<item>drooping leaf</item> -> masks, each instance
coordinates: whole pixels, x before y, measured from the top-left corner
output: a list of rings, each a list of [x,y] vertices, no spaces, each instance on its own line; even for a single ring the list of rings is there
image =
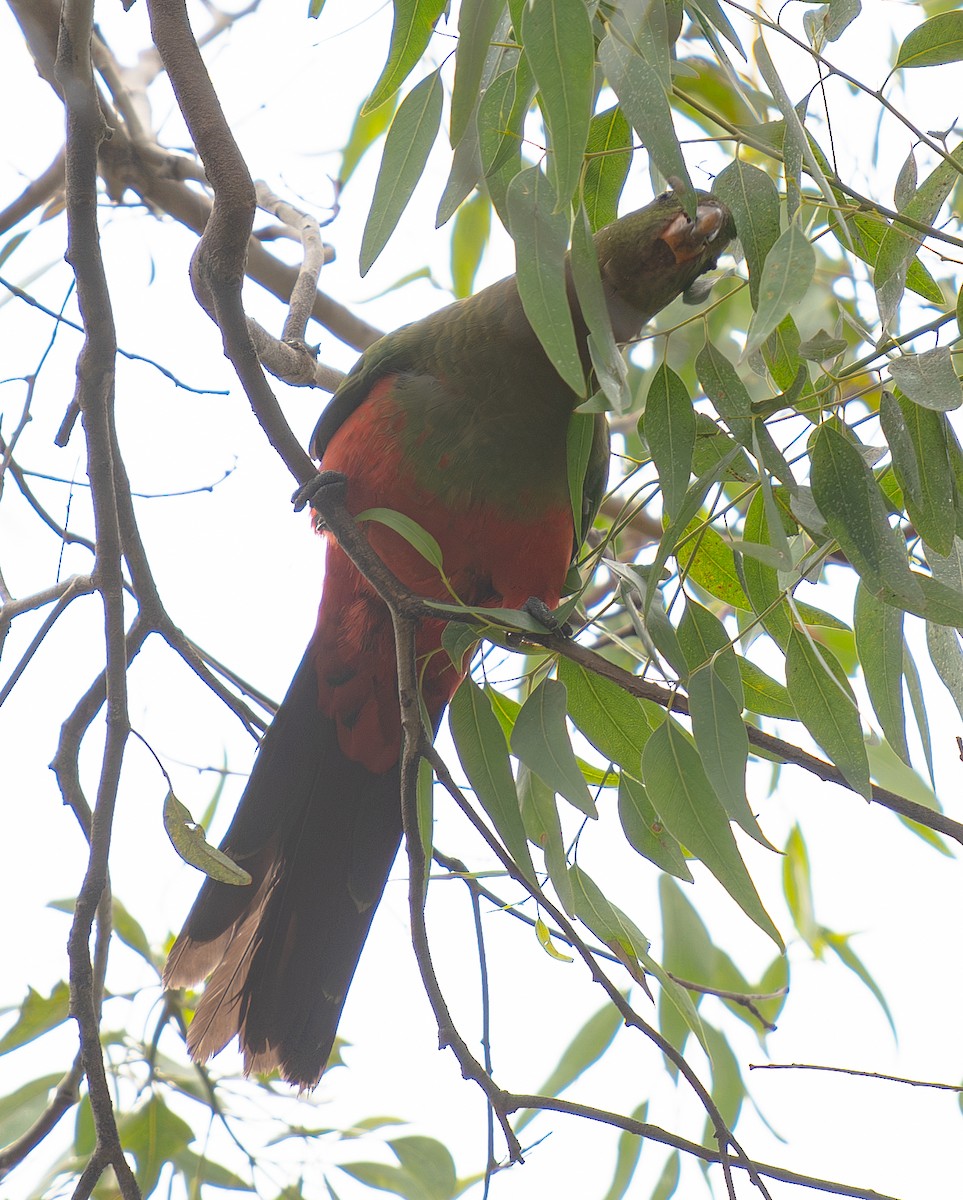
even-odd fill
[[[770,676],[750,660],[739,656],[738,662],[742,679],[745,704],[747,711],[779,719],[798,719],[790,694],[784,686]]]
[[[616,344],[589,221],[583,207],[576,214],[572,234],[571,267],[579,307],[588,329],[588,346],[595,376],[599,386],[615,413],[622,414],[631,406],[633,399],[627,385],[627,369],[625,361]]]
[[[467,203],[461,205],[456,216],[451,239],[451,270],[454,295],[458,298],[468,297],[472,292],[475,277],[489,237],[491,222],[491,203],[487,196],[478,191]]]
[[[906,396],[915,403],[925,408],[940,411],[948,411],[958,408],[963,402],[963,389],[953,365],[952,355],[949,347],[939,347],[917,354],[905,353],[890,361],[888,365],[892,378]]]
[[[881,322],[887,329],[894,320],[908,275],[908,266],[915,257],[921,242],[921,235],[914,229],[894,221],[886,230],[881,239],[875,265],[874,282]],[[902,214],[926,226],[933,222],[950,191],[959,178],[960,167],[952,161],[942,160],[920,186],[906,205]]]
[[[549,877],[564,910],[571,917],[575,916],[574,901],[568,870],[568,865],[554,791],[524,764],[520,764],[517,783],[518,794],[525,830],[528,838],[542,849]]]
[[[764,263],[758,291],[757,308],[748,332],[745,354],[750,354],[764,342],[769,335],[804,299],[810,287],[815,269],[815,253],[799,222],[794,220],[770,249]]]
[[[725,812],[707,778],[696,748],[688,736],[670,715],[648,740],[643,755],[643,775],[647,788],[659,798],[660,810],[667,826],[685,847],[705,864],[748,916],[783,949],[783,945],[777,929],[766,912],[740,855]]]
[[[550,137],[549,168],[558,207],[568,211],[570,199],[577,187],[582,168],[583,155],[588,137],[594,89],[595,51],[591,23],[584,0],[531,0],[524,7],[521,23],[522,41],[539,90],[541,106]]]
[[[251,875],[220,850],[208,843],[203,826],[195,824],[189,811],[172,793],[168,792],[164,803],[163,816],[165,829],[177,853],[183,860],[217,881],[238,886],[246,886],[251,883]]]
[[[411,90],[399,106],[387,134],[381,165],[362,239],[360,257],[360,272],[365,275],[386,245],[424,172],[424,168],[440,127],[443,93],[440,71],[434,71]]]
[[[586,1070],[599,1060],[611,1044],[623,1022],[621,1015],[613,1004],[608,1003],[590,1017],[566,1048],[556,1066],[538,1090],[539,1095],[557,1096],[580,1077]],[[514,1125],[517,1134],[537,1115],[539,1110],[524,1110]]]
[[[618,203],[631,163],[631,131],[627,119],[618,105],[592,117],[585,151],[587,159],[582,186],[582,201],[593,232],[616,220],[618,213]]]
[[[752,607],[743,587],[731,545],[713,528],[705,523],[701,515],[693,519],[686,531],[686,535],[692,535],[686,543],[677,547],[676,556],[681,576],[692,580],[713,596],[734,608],[750,611]]]
[[[472,680],[465,679],[455,694],[449,709],[449,723],[459,758],[475,793],[520,870],[534,883],[535,877],[511,769],[506,738],[494,714],[488,697]]]
[[[620,1135],[618,1142],[616,1162],[613,1180],[602,1200],[623,1200],[632,1181],[641,1153],[643,1140],[640,1136],[624,1130]],[[648,1102],[643,1102],[635,1108],[630,1115],[632,1119],[644,1123],[647,1116]]]
[[[823,423],[810,440],[811,480],[814,497],[832,533],[856,570],[875,594],[887,591],[915,603],[922,602],[919,583],[910,572],[902,539],[889,525],[887,507],[873,473],[856,446],[829,423]]]
[[[852,787],[867,799],[871,798],[869,770],[857,705],[844,673],[828,648],[822,645],[817,649],[805,634],[793,627],[790,634],[786,663],[787,685],[801,719],[812,736],[835,764]]]
[[[63,1077],[61,1072],[37,1077],[9,1094],[0,1098],[0,1145],[8,1146],[24,1134],[43,1113],[47,1107],[50,1091],[58,1085]]]
[[[438,20],[447,7],[447,0],[394,0],[393,24],[387,61],[377,82],[363,109],[365,113],[370,112],[378,107],[397,91],[421,57],[431,37]]]
[[[769,253],[780,234],[779,199],[775,184],[767,173],[739,159],[735,159],[717,177],[713,184],[713,191],[731,210],[745,255],[749,271],[750,295],[754,308],[758,308],[759,289],[764,265]]]
[[[578,766],[566,726],[567,696],[565,685],[558,680],[547,679],[538,685],[525,702],[516,719],[511,738],[511,751],[535,772],[555,791],[588,816],[597,819],[597,809]]]
[[[963,13],[955,11],[934,15],[909,33],[900,46],[894,68],[917,68],[944,64],[963,60]]]
[[[31,987],[20,1006],[17,1019],[0,1040],[0,1055],[5,1054],[26,1044],[66,1021],[69,1016],[69,989],[66,982],[60,981],[52,989],[49,996],[45,997]]]
[[[141,1107],[123,1116],[117,1123],[125,1151],[135,1159],[137,1181],[144,1196],[150,1195],[157,1185],[162,1169],[188,1147],[195,1135],[189,1124],[169,1108],[160,1093],[155,1091]]]
[[[643,784],[623,772],[619,780],[619,816],[626,839],[633,849],[661,869],[687,882],[692,882],[693,878],[677,839],[667,830],[653,805]]]
[[[485,63],[496,27],[505,9],[505,0],[461,0],[458,18],[458,40],[455,56],[455,75],[451,98],[450,135],[452,147],[456,146],[468,128],[481,88]]]
[[[396,96],[392,95],[383,104],[369,112],[365,112],[363,107],[358,111],[342,154],[341,164],[338,174],[339,181],[343,186],[349,181],[362,157],[378,137],[386,131],[390,124],[396,108]]]
[[[794,478],[786,460],[776,446],[764,424],[753,414],[751,399],[745,386],[729,359],[708,338],[696,359],[696,371],[707,395],[737,441],[751,451],[757,442],[766,468],[789,487],[794,486]]]
[[[579,395],[585,395],[585,383],[565,283],[564,257],[569,235],[569,218],[565,212],[556,211],[556,195],[549,180],[537,167],[530,167],[515,176],[508,188],[507,201],[512,236],[515,241],[518,291],[526,316],[550,359],[566,383]]]
[[[907,512],[917,531],[929,546],[944,554],[952,547],[956,524],[955,487],[949,452],[947,419],[943,414],[915,404],[902,395],[896,396],[884,390],[881,397],[879,413],[881,426],[889,444],[894,468]]]
[[[642,751],[651,731],[644,702],[629,694],[615,683],[565,658],[559,658],[557,677],[566,685],[569,714],[574,724],[605,758],[616,763],[635,776],[640,772]]]
[[[860,661],[871,702],[889,744],[904,762],[910,762],[905,729],[905,715],[902,686],[905,643],[903,632],[903,614],[900,610],[877,599],[863,583],[857,586],[854,620],[856,640]]]
[[[688,488],[695,442],[695,416],[688,390],[679,376],[663,361],[651,375],[642,422],[642,429],[658,473],[662,489],[664,510],[670,515],[675,515]]]
[[[665,178],[676,177],[685,184],[685,206],[693,212],[694,196],[687,168],[674,128],[666,90],[655,69],[633,48],[613,33],[608,33],[598,47],[599,62],[626,116],[646,147],[652,161]]]

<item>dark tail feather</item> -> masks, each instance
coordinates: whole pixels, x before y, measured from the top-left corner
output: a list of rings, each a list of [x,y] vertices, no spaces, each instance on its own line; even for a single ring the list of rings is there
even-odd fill
[[[169,957],[164,980],[169,988],[195,984],[213,971],[192,1022],[187,1042],[193,1058],[204,1061],[239,1034],[247,1071],[268,1072],[276,1067],[288,1081],[307,1088],[317,1084],[332,1048],[345,997],[401,838],[398,768],[377,775],[342,755],[333,721],[319,711],[317,680],[309,647],[260,749],[253,772],[221,848],[253,875],[251,885],[240,888],[206,879]]]

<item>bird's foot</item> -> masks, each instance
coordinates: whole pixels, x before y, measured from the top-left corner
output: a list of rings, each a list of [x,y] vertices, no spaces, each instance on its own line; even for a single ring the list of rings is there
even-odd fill
[[[298,489],[291,497],[295,512],[299,512],[309,505],[316,507],[314,502],[323,492],[343,503],[347,484],[347,478],[343,473],[331,470],[322,470],[311,480]],[[323,523],[319,517],[319,531]]]
[[[571,626],[558,620],[554,613],[541,598],[533,596],[528,599],[521,609],[552,633],[565,637],[570,637],[572,633]]]

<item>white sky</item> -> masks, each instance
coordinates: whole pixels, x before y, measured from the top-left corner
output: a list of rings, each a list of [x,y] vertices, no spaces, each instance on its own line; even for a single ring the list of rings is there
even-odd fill
[[[195,310],[185,274],[194,237],[175,225],[104,208],[104,244],[121,346],[156,358],[192,385],[230,390],[228,397],[180,392],[143,363],[118,366],[118,422],[133,487],[144,494],[219,485],[187,498],[138,500],[138,517],[168,611],[200,644],[275,697],[281,696],[312,627],[321,577],[320,545],[286,506],[292,482],[264,442],[220,352],[216,330]],[[963,974],[955,917],[960,902],[960,870],[854,796],[786,768],[776,795],[767,798],[768,772],[760,767],[750,776],[751,800],[771,841],[780,846],[795,820],[802,822],[812,857],[818,919],[834,930],[859,933],[853,944],[891,1003],[899,1035],[897,1046],[877,1005],[850,974],[791,945],[792,995],[768,1050],[773,1060],[827,1063],[956,1083],[963,1077],[963,1042],[955,1015]],[[383,61],[390,21],[387,5],[329,0],[321,23],[305,22],[302,3],[267,4],[208,53],[224,106],[253,173],[294,199],[323,208],[354,111]],[[100,662],[100,615],[92,599],[70,608],[0,714],[4,848],[0,887],[5,968],[0,978],[0,1004],[18,1005],[28,983],[45,994],[64,973],[67,918],[43,906],[77,891],[84,867],[84,846],[48,769],[60,725]],[[336,1126],[379,1113],[399,1116],[451,1147],[463,1176],[485,1165],[485,1115],[478,1090],[460,1079],[451,1055],[435,1053],[435,1030],[408,944],[404,862],[398,862],[341,1023],[350,1066],[327,1076],[299,1122]],[[961,1194],[960,1114],[953,1094],[800,1072],[755,1072],[751,1092],[784,1146],[747,1110],[736,1132],[749,1153],[762,1160],[914,1200]],[[507,1089],[536,1090],[581,1022],[603,1003],[581,968],[550,961],[524,926],[490,913],[495,1073]],[[223,753],[236,772],[249,770],[252,744],[235,722],[160,643],[150,642],[131,672],[131,719],[171,771],[180,799],[198,815],[208,802]],[[436,150],[433,172],[382,258],[364,281],[357,276],[357,249],[378,155],[369,156],[342,197],[342,213],[327,235],[339,251],[321,286],[386,329],[430,311],[448,298],[424,281],[365,303],[406,273],[428,263],[441,284],[447,279],[447,231],[434,233],[432,216],[448,163]],[[111,866],[115,892],[157,942],[179,925],[199,882],[174,854],[160,824],[165,785],[147,754],[130,742]],[[28,61],[16,26],[5,7],[0,10],[0,205],[47,164],[61,143],[62,111]],[[547,1114],[525,1131],[540,1146],[494,1185],[498,1199],[603,1196],[614,1164],[615,1133]],[[615,1052],[566,1095],[626,1112],[649,1097],[649,1119],[698,1140],[704,1119],[686,1091],[668,1084],[656,1055],[639,1037],[622,1032]],[[472,1045],[478,1038],[478,983],[470,913],[462,887],[433,886],[429,909],[436,961],[457,1018]],[[63,477],[83,477],[82,437],[58,452],[51,441],[71,392],[77,336],[64,330],[43,373],[18,455],[22,464]],[[834,132],[843,175],[888,203],[910,136],[889,128],[875,178],[869,109],[836,89]],[[584,838],[579,860],[659,945],[656,871],[609,835]],[[54,578],[61,546],[28,514],[9,479],[0,514],[0,564],[14,594],[27,594]],[[828,54],[876,85],[896,41],[921,18],[917,7],[868,0],[870,15]],[[772,957],[772,948],[703,871],[692,897],[710,928],[749,977]],[[36,230],[0,270],[56,309],[66,293],[60,221]],[[50,327],[13,301],[0,309],[0,379],[14,379],[35,369]],[[905,107],[924,128],[948,127],[957,115],[963,72],[952,66],[915,75]],[[0,1096],[73,1057],[73,1029],[0,1059]],[[935,746],[943,803],[960,817],[956,713],[936,682],[932,682]],[[103,4],[96,14],[115,53],[128,62],[146,42],[146,11]],[[787,938],[793,929],[781,898],[779,860],[742,840],[743,850],[768,908]],[[307,1146],[305,1195],[323,1196],[319,1170],[335,1159],[381,1157],[375,1141],[340,1149],[323,1141]],[[76,530],[89,527],[84,491],[37,480],[39,496]],[[306,439],[323,399],[315,393],[278,388],[293,426]],[[462,858],[474,853],[463,823],[440,803],[437,844]],[[108,980],[115,992],[145,984],[143,964],[119,947]],[[256,1094],[241,1136],[255,1144],[259,1117],[293,1113],[294,1104]],[[631,1196],[648,1196],[665,1154],[647,1145]],[[251,284],[246,293],[252,315],[278,330],[281,306]],[[742,1066],[765,1059],[747,1031],[723,1020]],[[15,426],[23,400],[22,383],[0,387],[4,434]],[[0,1200],[28,1195],[37,1169],[28,1164],[0,1185]],[[27,618],[14,624],[3,661],[12,667],[35,629]],[[695,146],[688,155],[695,179],[726,161],[713,147]],[[183,145],[179,119],[158,94],[161,140]],[[482,284],[512,269],[501,234],[479,280]],[[354,356],[315,328],[323,359],[346,368]],[[705,1195],[697,1166],[684,1163],[681,1197]],[[95,731],[82,759],[91,793],[100,749]],[[635,167],[626,205],[649,196],[642,164]],[[220,836],[242,783],[234,778],[212,837]],[[87,554],[66,549],[61,573],[87,570]],[[145,1033],[152,1028],[156,990],[136,1008]],[[367,1193],[342,1176],[332,1181],[343,1200]],[[207,1133],[198,1107],[179,1110],[196,1125],[199,1150]],[[263,1195],[285,1176],[264,1159]],[[303,1151],[296,1143],[270,1151],[279,1165]],[[811,80],[810,68],[799,66],[794,99]],[[805,1193],[773,1182],[773,1200]],[[124,1017],[119,1002],[106,1009],[105,1026]],[[719,1008],[709,999],[702,1014],[718,1024]],[[170,1056],[183,1052],[171,1035],[161,1045]],[[838,613],[849,616],[851,599],[837,594]],[[450,47],[437,37],[438,60]]]

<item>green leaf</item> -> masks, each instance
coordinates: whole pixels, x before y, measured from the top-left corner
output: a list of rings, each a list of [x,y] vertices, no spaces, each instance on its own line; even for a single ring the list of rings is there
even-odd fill
[[[648,790],[659,797],[660,811],[669,829],[689,851],[701,860],[749,917],[783,949],[783,944],[777,929],[766,912],[740,855],[726,814],[707,778],[696,748],[682,728],[670,715],[648,740],[643,755],[643,777]]]
[[[569,872],[572,884],[576,915],[600,940],[614,952],[634,980],[642,985],[650,995],[641,963],[643,959],[648,963],[648,940],[626,914],[609,901],[592,878],[577,865],[572,865]]]
[[[194,1133],[189,1124],[170,1110],[159,1093],[155,1092],[143,1106],[135,1111],[124,1115],[117,1123],[125,1151],[134,1157],[136,1164],[136,1178],[143,1194],[148,1197],[157,1185],[162,1169],[173,1160],[194,1140]]]
[[[853,234],[851,248],[841,236],[835,213],[829,213],[829,226],[845,248],[870,265],[875,267],[882,239],[892,227],[880,218],[862,213],[850,214],[847,219]],[[930,302],[938,305],[943,303],[942,291],[918,259],[912,259],[906,277],[906,286]]]
[[[649,1200],[670,1200],[675,1193],[678,1186],[680,1175],[680,1155],[678,1150],[673,1150],[667,1159],[654,1189]]]
[[[942,552],[947,552],[952,545],[956,521],[954,482],[944,415],[920,407],[883,389],[879,407],[880,424],[889,445],[893,469],[909,516],[924,540]]]
[[[643,1140],[640,1136],[624,1130],[619,1136],[613,1181],[602,1200],[623,1200],[632,1181],[641,1153]],[[632,1119],[644,1123],[648,1113],[648,1102],[642,1102],[630,1115]]]
[[[584,0],[531,0],[524,6],[521,24],[521,39],[537,84],[550,143],[549,166],[558,209],[568,212],[570,199],[578,185],[593,107],[595,60],[592,26]]]
[[[153,967],[156,967],[149,942],[141,925],[114,895],[112,901],[112,921],[113,931],[120,941],[126,945]]]
[[[557,1096],[574,1082],[590,1067],[599,1060],[611,1044],[623,1023],[622,1016],[613,1004],[607,1003],[587,1021],[566,1048],[556,1066],[538,1090],[539,1095]],[[539,1110],[528,1109],[521,1113],[515,1124],[515,1132],[519,1133],[537,1114]]]
[[[752,661],[739,656],[737,660],[741,674],[744,692],[745,708],[750,712],[779,719],[798,719],[790,694],[783,684],[772,678]]]
[[[769,174],[737,158],[721,172],[713,183],[713,191],[731,210],[745,255],[749,272],[750,297],[754,308],[758,308],[760,283],[767,256],[780,235],[779,198],[775,184]]]
[[[963,60],[963,13],[956,11],[935,15],[910,32],[900,46],[894,69],[923,67],[944,64]]]
[[[687,205],[694,202],[691,182],[674,127],[666,90],[657,72],[639,53],[610,32],[600,43],[598,49],[599,62],[611,87],[617,95],[624,113],[647,149],[651,160],[665,178],[675,177],[684,182]]]
[[[963,715],[963,652],[956,630],[926,621],[926,640],[930,659],[940,678],[953,700],[959,712]]]
[[[884,327],[888,327],[894,320],[907,278],[908,265],[914,258],[922,240],[921,235],[912,229],[894,222],[883,234],[876,259],[874,280],[880,317]],[[944,201],[959,178],[961,167],[952,161],[943,160],[923,182],[906,205],[902,214],[926,225],[934,221]]]
[[[724,1034],[710,1025],[704,1024],[705,1035],[708,1043],[712,1070],[712,1080],[711,1095],[728,1127],[732,1128],[738,1119],[746,1092],[738,1062]],[[703,1141],[709,1141],[713,1135],[713,1128],[710,1121],[703,1135]]]
[[[440,73],[437,69],[416,85],[401,103],[386,137],[382,160],[362,238],[360,257],[360,272],[365,275],[386,245],[424,172],[426,162],[438,133],[442,111],[443,90]]]
[[[573,412],[568,425],[566,446],[568,479],[570,499],[575,529],[581,532],[583,524],[583,515],[585,504],[585,483],[595,435],[594,418],[592,414]]]
[[[867,740],[867,750],[872,778],[881,785],[936,812],[943,810],[935,793],[914,769],[899,759],[888,743],[872,737]],[[901,817],[901,821],[924,841],[946,857],[954,857],[954,852],[943,838],[933,830],[910,819]]]
[[[693,878],[677,840],[666,828],[651,801],[643,784],[623,772],[619,778],[619,816],[626,839],[633,849],[662,870],[686,882],[693,882]]]
[[[675,515],[687,491],[691,473],[696,431],[695,415],[687,388],[681,378],[663,361],[652,375],[646,397],[641,429],[658,472],[663,496],[663,508],[670,515]]]
[[[861,960],[852,949],[849,943],[851,935],[838,934],[828,930],[823,930],[823,938],[827,947],[839,957],[842,963],[860,979],[876,999],[883,1011],[896,1038],[896,1028],[889,1006],[883,993]]]
[[[618,213],[618,203],[628,174],[632,159],[630,126],[620,106],[614,106],[592,118],[585,150],[587,159],[581,191],[582,201],[593,232],[616,220]]]
[[[515,241],[518,291],[527,318],[552,363],[567,385],[580,396],[586,395],[585,381],[568,300],[565,277],[565,254],[569,233],[569,218],[565,212],[555,211],[556,195],[550,182],[537,167],[530,167],[515,176],[508,187],[507,202],[512,237]]]
[[[685,532],[686,541],[675,550],[681,576],[692,580],[712,595],[731,607],[751,611],[752,607],[743,587],[730,543],[706,522],[705,517],[701,513],[691,521]]]
[[[758,296],[758,308],[750,324],[744,354],[748,355],[758,348],[787,315],[802,302],[809,290],[815,269],[815,252],[798,221],[794,220],[771,248],[764,262]]]
[[[340,1169],[367,1186],[389,1192],[409,1200],[452,1200],[460,1191],[451,1154],[442,1143],[427,1137],[411,1136],[392,1140],[387,1143],[399,1160],[399,1165],[365,1162],[341,1164]]]
[[[377,139],[389,127],[396,108],[396,97],[392,96],[380,106],[368,112],[363,108],[358,111],[342,154],[341,164],[338,174],[338,179],[342,186],[346,185],[364,154]]]
[[[597,808],[578,766],[566,726],[567,696],[565,685],[557,680],[545,679],[528,697],[516,719],[511,737],[511,751],[535,772],[552,788],[590,818],[598,819]]]
[[[481,90],[486,59],[491,49],[491,42],[500,18],[505,9],[505,0],[461,0],[458,16],[458,39],[455,56],[455,73],[451,99],[450,132],[451,145],[456,147],[468,128]]]
[[[216,881],[244,887],[251,883],[251,875],[225,854],[207,841],[203,826],[194,823],[189,810],[174,796],[173,792],[168,792],[164,802],[163,815],[165,829],[174,848],[182,859]]]
[[[818,427],[810,441],[812,492],[831,532],[854,567],[875,595],[894,594],[915,604],[921,603],[921,590],[917,580],[910,571],[902,538],[889,524],[887,506],[874,475],[857,447],[828,422]]]
[[[358,514],[355,520],[359,522],[374,521],[392,530],[400,536],[442,575],[443,561],[441,549],[436,539],[416,522],[404,514],[392,509],[378,507],[367,509]]]
[[[788,909],[798,932],[816,955],[820,936],[820,928],[815,920],[810,866],[807,847],[799,824],[793,826],[783,852],[782,869],[783,889]]]
[[[185,1148],[174,1154],[171,1163],[182,1176],[187,1192],[191,1197],[202,1194],[208,1188],[217,1188],[234,1191],[254,1193],[252,1185],[222,1165],[194,1152],[189,1148]],[[275,1200],[285,1200],[283,1192]],[[202,1192],[196,1191],[200,1187]]]
[[[458,1193],[455,1165],[450,1152],[444,1144],[433,1138],[411,1135],[405,1137],[389,1140],[387,1144],[399,1160],[401,1167],[420,1183],[422,1189],[415,1195],[426,1200],[451,1200]]]
[[[575,914],[574,901],[558,811],[555,792],[522,762],[519,767],[517,787],[524,826],[528,838],[542,850],[549,877],[564,910],[572,918]]]
[[[910,400],[924,408],[939,411],[949,411],[960,407],[963,402],[963,390],[954,368],[950,347],[938,347],[918,354],[905,353],[890,361],[888,365],[893,380]]]
[[[580,208],[576,215],[572,235],[571,268],[579,307],[588,329],[588,347],[595,376],[601,389],[612,408],[620,415],[631,407],[633,399],[627,385],[627,369],[625,361],[616,344],[591,230],[584,208]]]
[[[522,820],[505,737],[486,694],[470,679],[466,678],[457,690],[449,708],[449,724],[459,758],[479,801],[490,818],[516,864],[531,882],[536,880]]]
[[[419,60],[427,46],[438,20],[447,7],[448,0],[394,0],[394,17],[388,57],[380,77],[362,111],[370,112],[382,104],[395,93]]]
[[[807,10],[803,16],[803,24],[810,41],[817,50],[821,49],[826,42],[836,41],[861,12],[861,0],[828,0],[828,2],[814,9]]]
[[[471,294],[476,274],[489,238],[491,223],[491,203],[487,195],[477,192],[470,200],[459,207],[454,224],[451,241],[451,270],[454,296],[464,298]]]
[[[63,1074],[53,1073],[33,1080],[23,1085],[8,1095],[0,1097],[0,1146],[8,1146],[28,1130],[47,1108],[50,1091],[60,1083]]]
[[[735,438],[749,450],[753,450],[757,441],[765,467],[789,487],[795,486],[792,472],[762,421],[754,416],[748,391],[728,358],[708,338],[696,359],[696,371],[707,395]]]
[[[845,675],[831,651],[826,646],[815,647],[807,636],[794,627],[790,632],[786,663],[787,685],[801,720],[814,739],[836,765],[851,786],[868,800],[872,796],[868,764],[857,705]]]
[[[869,697],[888,743],[904,762],[909,764],[910,760],[905,728],[905,713],[902,687],[904,658],[906,651],[903,630],[904,614],[898,609],[882,602],[861,582],[857,587],[854,620],[857,649]]]
[[[566,658],[560,658],[557,667],[558,678],[566,687],[569,716],[579,730],[604,757],[636,775],[640,772],[642,751],[651,731],[644,702],[628,693],[614,682],[586,669]]]

